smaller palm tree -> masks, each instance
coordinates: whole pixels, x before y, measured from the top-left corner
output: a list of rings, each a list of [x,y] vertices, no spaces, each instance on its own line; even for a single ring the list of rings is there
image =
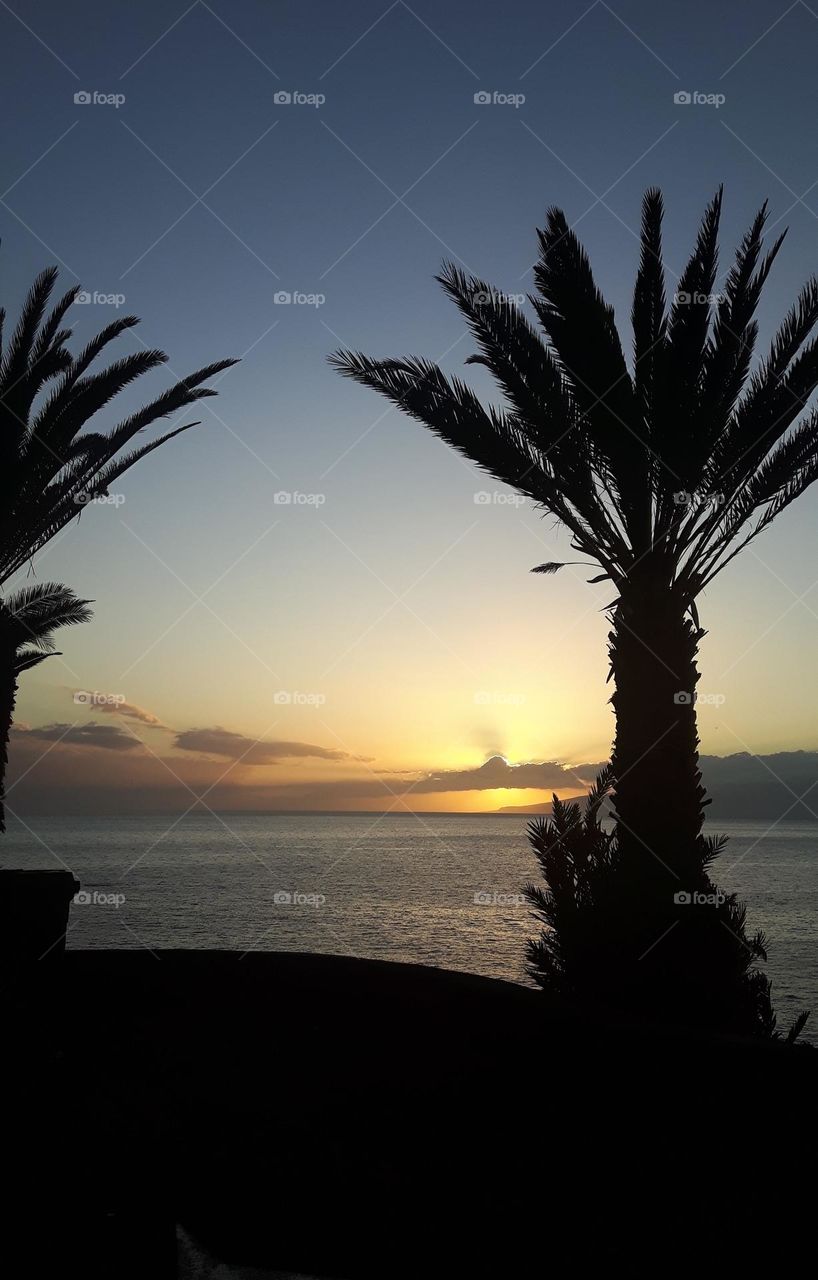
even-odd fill
[[[610,915],[611,875],[618,859],[615,834],[603,828],[599,813],[613,782],[612,768],[606,765],[586,799],[584,815],[578,803],[566,803],[552,796],[552,818],[538,817],[528,824],[528,837],[546,884],[542,887],[530,883],[524,886],[525,897],[544,926],[539,939],[527,943],[528,973],[546,991],[573,1000],[583,1000],[589,988],[598,984],[598,966]]]
[[[637,910],[622,873],[622,853],[618,830],[603,827],[602,814],[615,778],[609,765],[598,776],[582,810],[578,803],[566,803],[553,796],[551,818],[537,818],[528,825],[529,838],[545,885],[525,884],[524,895],[544,929],[527,945],[528,973],[542,989],[587,1011],[618,1011],[620,1015],[641,1016],[648,1007],[668,1021],[758,1037],[796,1041],[810,1015],[801,1012],[785,1036],[777,1030],[771,999],[771,982],[756,964],[767,959],[764,933],[747,934],[745,908],[734,894],[721,893],[706,875],[701,894],[678,896],[690,899],[664,936],[655,941],[651,965],[635,961],[628,943],[636,925],[632,917]],[[725,837],[706,838],[706,864],[713,861],[725,845]]]
[[[59,627],[78,624],[89,620],[92,615],[89,601],[81,600],[67,587],[54,583],[44,583],[25,588],[0,600],[0,670],[7,675],[0,683],[0,831],[5,830],[5,773],[7,764],[9,736],[12,723],[20,673],[32,668],[51,656],[58,656],[52,633]]]

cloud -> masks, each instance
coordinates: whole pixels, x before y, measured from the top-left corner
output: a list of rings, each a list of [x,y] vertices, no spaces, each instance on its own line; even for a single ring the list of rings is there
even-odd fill
[[[39,739],[47,741],[53,741],[65,746],[95,747],[113,751],[126,751],[135,749],[142,745],[134,735],[116,725],[102,725],[92,721],[84,725],[76,725],[56,723],[35,728],[25,728],[19,724],[15,726],[14,731],[27,739]]]
[[[121,695],[104,694],[98,691],[72,690],[73,700],[78,706],[87,706],[95,712],[115,715],[134,720],[151,727],[165,729],[169,728],[153,713],[144,708],[121,699]]]
[[[264,765],[273,764],[281,760],[301,758],[315,758],[327,760],[344,760],[361,759],[343,751],[307,743],[290,741],[263,741],[216,726],[211,728],[186,730],[176,734],[174,746],[185,751],[218,756],[248,765]]]
[[[511,764],[503,756],[495,755],[481,765],[470,769],[436,771],[409,783],[413,794],[421,793],[489,790],[502,788],[509,789],[533,789],[537,790],[579,788],[592,778],[595,765],[583,765],[568,767],[554,761]]]
[[[134,704],[124,702],[117,705],[106,705],[97,709],[127,718],[132,719],[151,727],[169,729],[159,718],[151,712]]]

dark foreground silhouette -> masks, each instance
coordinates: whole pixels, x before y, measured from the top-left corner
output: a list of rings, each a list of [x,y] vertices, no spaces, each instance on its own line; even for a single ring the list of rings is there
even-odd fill
[[[156,1280],[175,1274],[175,1222],[222,1259],[322,1276],[396,1278],[585,1274],[592,1267],[609,1276],[731,1275],[773,1264],[789,1272],[812,1253],[812,1188],[806,1172],[814,1150],[814,1103],[818,1055],[812,1049],[628,1027],[623,1021],[587,1020],[527,988],[465,974],[333,956],[144,951],[70,952],[64,957],[62,1018],[46,993],[19,985],[5,991],[5,1163],[10,1182],[2,1216],[8,1275]]]
[[[604,768],[583,805],[563,802],[553,795],[550,818],[542,817],[529,824],[529,838],[542,873],[544,885],[526,885],[526,898],[545,928],[528,946],[529,974],[545,991],[583,1006],[592,1017],[596,1010],[618,1010],[624,1015],[771,1040],[797,1041],[810,1015],[803,1010],[785,1031],[778,1027],[771,999],[772,983],[757,963],[767,959],[764,932],[747,933],[746,910],[734,894],[720,892],[707,873],[707,866],[725,846],[725,838],[707,838],[708,860],[694,892],[667,892],[661,920],[643,913],[624,870],[619,827],[605,828],[602,817],[612,780],[612,768]]]

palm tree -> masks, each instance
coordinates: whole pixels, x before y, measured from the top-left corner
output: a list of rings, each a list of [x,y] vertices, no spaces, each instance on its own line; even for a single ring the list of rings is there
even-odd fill
[[[720,571],[818,477],[818,413],[801,414],[818,383],[818,279],[808,280],[765,355],[752,369],[760,294],[784,238],[783,234],[764,252],[765,203],[737,249],[720,294],[715,294],[721,189],[709,205],[674,298],[667,304],[661,233],[664,203],[654,188],[643,197],[640,259],[632,304],[633,362],[628,366],[611,308],[598,291],[586,253],[559,208],[547,211],[531,301],[544,337],[510,299],[449,263],[437,278],[463,314],[480,350],[466,362],[486,365],[506,399],[503,408],[486,408],[468,386],[421,357],[379,360],[341,350],[330,358],[342,373],[386,396],[495,478],[512,486],[562,522],[571,534],[571,546],[601,571],[592,581],[610,580],[616,594],[609,608],[611,671],[616,727],[612,756],[621,900],[632,902],[632,951],[657,933],[673,893],[708,889],[707,868],[718,850],[701,836],[706,799],[698,766],[696,713],[697,649],[703,635],[695,600]],[[563,565],[549,562],[535,571],[552,574]]]
[[[5,830],[4,781],[8,758],[8,745],[17,693],[19,675],[52,656],[59,656],[52,635],[58,627],[86,622],[92,615],[90,602],[78,599],[70,589],[55,583],[44,583],[25,588],[0,601],[0,670],[6,675],[0,684],[0,831]]]
[[[216,392],[202,384],[237,361],[229,359],[210,364],[177,382],[145,406],[106,431],[86,429],[93,418],[136,379],[168,361],[165,353],[149,348],[120,358],[97,372],[90,368],[108,345],[139,322],[135,316],[122,316],[105,327],[75,356],[66,347],[72,331],[61,326],[80,289],[72,288],[48,311],[48,304],[59,273],[51,267],[36,278],[8,341],[3,345],[4,310],[0,309],[0,586],[21,568],[96,497],[107,494],[109,485],[145,456],[198,422],[186,423],[148,442],[127,448],[146,427]],[[12,720],[18,675],[52,652],[50,634],[59,626],[84,621],[91,613],[66,587],[50,583],[0,600],[0,797],[3,789],[9,728]]]

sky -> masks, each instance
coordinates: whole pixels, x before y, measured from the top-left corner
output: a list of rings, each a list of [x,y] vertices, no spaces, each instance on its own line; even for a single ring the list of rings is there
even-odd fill
[[[183,373],[225,356],[242,357],[200,409],[201,425],[119,480],[114,501],[89,507],[34,563],[37,579],[63,581],[94,602],[95,620],[58,637],[63,654],[22,678],[8,808],[24,812],[182,810],[200,795],[219,808],[493,810],[578,791],[611,745],[604,586],[589,586],[581,569],[544,579],[528,572],[537,562],[565,557],[567,535],[368,391],[338,378],[325,359],[340,344],[376,355],[426,354],[491,398],[490,382],[464,363],[474,346],[433,277],[448,258],[508,293],[527,293],[545,208],[560,205],[588,249],[600,287],[615,307],[626,350],[641,195],[650,184],[663,188],[669,289],[688,255],[703,207],[724,181],[723,266],[760,203],[769,197],[772,229],[791,228],[760,307],[762,349],[807,276],[818,269],[818,9],[797,3],[588,3],[256,2],[0,2],[3,134],[0,143],[0,262],[3,302],[14,316],[36,271],[56,262],[66,289],[79,281],[90,299],[73,311],[77,345],[119,313],[142,317],[119,351],[161,346],[170,360],[101,417],[106,427]],[[806,495],[699,600],[702,622],[701,749],[712,756],[818,750],[818,685],[812,677],[818,634],[818,490]]]

